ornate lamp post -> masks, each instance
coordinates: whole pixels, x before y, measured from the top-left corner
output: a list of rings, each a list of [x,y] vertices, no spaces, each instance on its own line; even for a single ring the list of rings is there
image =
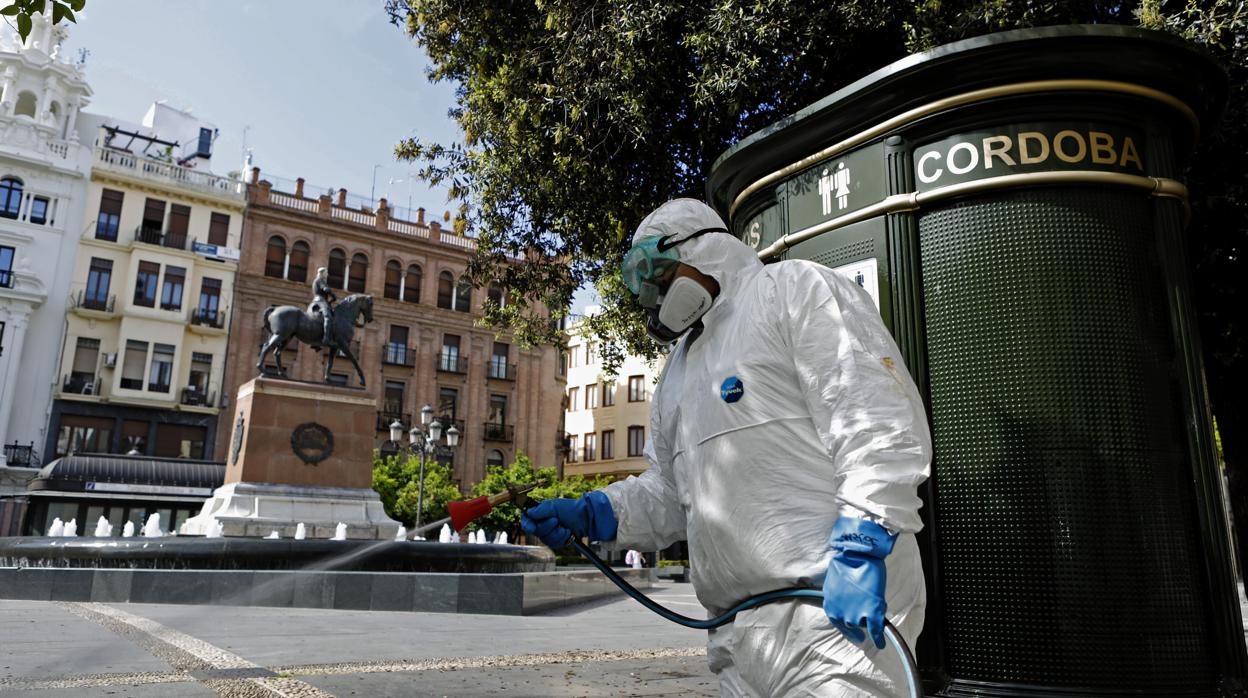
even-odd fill
[[[415,526],[420,529],[423,510],[423,494],[426,456],[431,454],[442,436],[442,424],[433,418],[433,408],[426,404],[421,411],[421,422],[428,431],[422,431],[420,427],[415,426],[408,432],[409,439],[406,447],[408,452],[419,454],[418,503]],[[403,426],[396,418],[389,427],[391,442],[395,444],[396,452],[402,449],[401,440],[403,433]],[[453,424],[445,434],[447,445],[452,448],[458,447],[460,432]]]

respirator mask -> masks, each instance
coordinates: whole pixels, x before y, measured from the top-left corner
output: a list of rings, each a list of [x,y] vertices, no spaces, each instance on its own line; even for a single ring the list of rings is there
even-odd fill
[[[709,232],[728,232],[724,227],[702,229],[680,239],[669,236],[648,237],[632,247],[625,256],[621,271],[626,286],[636,296],[647,315],[646,331],[659,344],[671,344],[703,316],[714,299],[702,284],[689,277],[670,278],[681,259],[677,245]]]

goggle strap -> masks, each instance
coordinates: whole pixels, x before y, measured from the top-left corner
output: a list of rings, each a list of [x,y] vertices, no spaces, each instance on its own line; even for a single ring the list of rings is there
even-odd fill
[[[665,252],[674,246],[708,233],[717,232],[728,233],[729,231],[723,227],[709,227],[700,229],[689,235],[679,240],[672,242],[668,242],[675,236],[665,236],[659,239],[657,246],[658,252]]]

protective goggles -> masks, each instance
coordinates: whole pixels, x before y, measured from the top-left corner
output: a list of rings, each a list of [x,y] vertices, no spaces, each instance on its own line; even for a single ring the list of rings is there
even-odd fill
[[[658,291],[656,281],[664,278],[670,270],[680,263],[681,258],[677,245],[707,233],[716,232],[729,232],[723,227],[713,227],[698,230],[680,239],[670,235],[649,237],[634,245],[625,255],[621,269],[623,280],[627,288],[642,301],[643,307],[653,307],[657,302],[657,297],[649,297],[656,295]]]

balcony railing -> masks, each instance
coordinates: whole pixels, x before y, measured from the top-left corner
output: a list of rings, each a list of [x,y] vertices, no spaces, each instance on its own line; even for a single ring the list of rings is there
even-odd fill
[[[162,393],[169,393],[171,385],[168,383],[150,383],[149,381],[147,389],[149,392]]]
[[[163,232],[158,228],[142,225],[135,229],[134,241],[147,244],[161,246],[173,249],[185,250],[187,246],[187,236],[183,233],[176,234]]]
[[[115,308],[115,295],[103,296],[95,296],[86,294],[85,291],[80,291],[72,297],[73,307],[90,310],[94,310],[109,313],[113,313]]]
[[[4,444],[3,449],[7,466],[12,467],[39,467],[39,458],[32,441],[27,445],[21,445],[15,440],[12,444]]]
[[[457,429],[462,439],[465,431],[465,424],[463,420],[452,418],[448,416],[436,416],[433,421],[438,421],[441,425],[443,434],[447,433],[452,425]]]
[[[467,374],[467,362],[466,358],[458,354],[449,353],[444,351],[437,356],[437,371],[462,374]]]
[[[377,412],[376,430],[380,432],[387,432],[391,424],[396,420],[402,424],[405,432],[411,427],[411,414],[398,411],[383,410]]]
[[[193,406],[210,407],[215,405],[215,393],[194,387],[186,387],[181,392],[181,404],[189,406]]]
[[[505,359],[494,357],[487,362],[487,373],[490,378],[513,381],[516,381],[517,364],[513,364],[507,363]]]
[[[487,422],[484,425],[484,440],[488,441],[505,442],[512,442],[514,438],[514,426],[510,425]]]
[[[224,311],[215,311],[204,308],[196,308],[192,313],[191,320],[191,324],[199,326],[221,329],[225,327],[225,315]]]
[[[152,159],[132,153],[111,148],[96,147],[96,163],[106,169],[182,187],[187,187],[224,196],[241,198],[245,191],[243,181],[221,177],[171,163]]]
[[[416,349],[402,344],[392,343],[388,343],[382,347],[382,360],[383,364],[403,366],[405,367],[414,368],[416,364]]]
[[[62,386],[62,393],[84,395],[99,395],[99,382],[95,374],[83,372],[74,372],[63,377]]]

